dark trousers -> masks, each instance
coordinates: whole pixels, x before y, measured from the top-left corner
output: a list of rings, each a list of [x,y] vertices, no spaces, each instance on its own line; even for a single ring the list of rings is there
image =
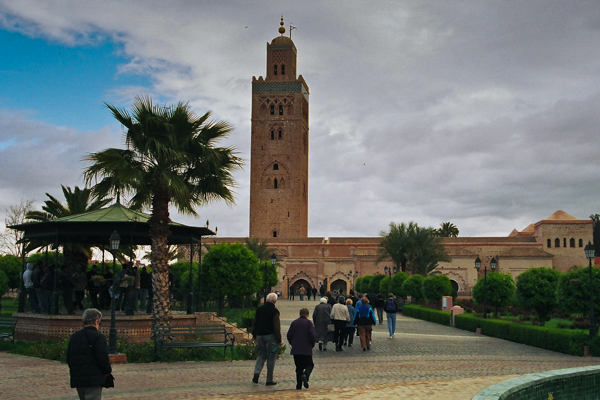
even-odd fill
[[[73,304],[72,295],[73,297],[73,289],[71,288],[65,288],[67,289],[63,289],[62,294],[63,292],[63,299],[65,306],[67,310],[67,314],[72,314],[74,309]]]
[[[78,306],[80,310],[84,310],[83,301],[85,295],[85,291],[75,290],[75,300],[73,308],[75,308],[75,310]]]
[[[336,346],[336,349],[341,349],[344,341],[345,336],[345,332],[347,321],[343,320],[334,320],[334,342]]]
[[[344,340],[344,342],[351,346],[353,343],[354,338],[355,334],[355,327],[346,327],[346,337]]]
[[[306,379],[309,380],[311,372],[313,371],[314,365],[312,355],[294,355],[294,361],[296,368],[297,385],[300,385],[302,381],[300,376],[304,375],[308,378]]]

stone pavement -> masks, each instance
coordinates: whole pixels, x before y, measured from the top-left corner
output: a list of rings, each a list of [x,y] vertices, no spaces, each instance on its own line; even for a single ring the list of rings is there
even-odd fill
[[[467,400],[483,388],[520,375],[549,370],[600,364],[600,358],[584,358],[565,355],[455,329],[427,322],[399,316],[395,339],[388,339],[386,322],[375,327],[371,352],[362,352],[358,344],[341,352],[330,351],[324,352],[314,351],[315,368],[310,383],[310,389],[296,390],[293,358],[288,353],[276,363],[275,376],[278,385],[269,388],[264,385],[265,369],[259,385],[251,384],[254,361],[193,362],[114,365],[116,388],[103,390],[104,399],[214,399],[336,399],[353,397],[364,399],[428,399]],[[57,362],[0,353],[0,368],[3,378],[0,387],[0,399],[77,399],[74,389],[69,389],[68,366]],[[282,311],[282,323],[284,333],[298,314],[298,310],[304,305],[312,312],[317,302],[311,301],[279,301],[276,306]]]

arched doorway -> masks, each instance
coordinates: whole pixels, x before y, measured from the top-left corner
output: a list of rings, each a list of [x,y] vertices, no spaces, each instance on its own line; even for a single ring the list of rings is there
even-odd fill
[[[458,293],[459,292],[460,286],[457,281],[456,281],[452,279],[450,280],[451,282],[452,290],[457,292],[455,293]]]
[[[292,284],[290,288],[290,291],[294,290],[294,297],[295,301],[300,299],[299,295],[299,291],[300,287],[304,287],[306,291],[305,299],[307,300],[308,294],[311,293],[312,287],[308,281],[304,279],[299,279]]]
[[[337,291],[339,293],[343,294],[347,294],[348,289],[347,287],[347,283],[346,281],[341,279],[337,279],[331,283],[330,289],[332,293]]]

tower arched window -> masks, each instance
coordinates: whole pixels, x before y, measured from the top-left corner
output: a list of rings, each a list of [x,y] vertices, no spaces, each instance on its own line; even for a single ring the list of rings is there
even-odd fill
[[[280,128],[278,131],[278,139],[281,140],[282,138],[282,131]]]
[[[571,248],[575,248],[576,247],[575,244],[575,240],[576,239],[572,238],[571,237],[570,242],[569,244]]]
[[[273,182],[274,183],[273,185],[274,189],[277,189],[278,187],[278,181],[276,177]]]
[[[277,65],[274,65],[274,75],[277,75]]]
[[[583,239],[579,239],[579,247],[582,248],[583,246]]]
[[[285,64],[282,64],[281,67],[281,75],[285,75]]]
[[[275,133],[272,129],[271,131],[271,140],[274,140],[275,138]]]
[[[283,107],[280,103],[279,108],[279,115],[283,115]]]
[[[274,164],[273,166],[273,170],[278,170],[278,164]]]
[[[567,239],[565,238],[563,238],[563,247],[565,247],[566,249],[567,245]]]
[[[270,115],[274,115],[275,113],[275,106],[272,104],[271,103],[270,110]]]
[[[560,240],[561,239],[557,238],[555,240],[555,247],[558,248],[560,247]]]
[[[272,233],[274,238],[278,237],[277,236],[277,231],[273,231],[273,233]]]
[[[547,247],[549,248],[553,247],[551,245],[551,239],[547,239]]]

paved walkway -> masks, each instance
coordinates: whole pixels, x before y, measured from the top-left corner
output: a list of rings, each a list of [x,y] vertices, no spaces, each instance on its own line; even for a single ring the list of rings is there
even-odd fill
[[[288,353],[276,363],[275,376],[278,385],[269,388],[264,385],[266,370],[261,374],[261,385],[251,384],[254,361],[194,362],[115,365],[116,389],[104,389],[104,399],[208,399],[212,398],[229,399],[334,399],[347,398],[376,399],[426,399],[467,400],[483,388],[520,375],[549,370],[600,364],[600,358],[584,358],[565,355],[404,317],[398,317],[396,338],[388,339],[386,322],[375,327],[371,352],[361,352],[360,345],[340,351],[314,352],[315,369],[310,382],[310,390],[296,391],[293,359]],[[69,388],[68,367],[64,364],[0,352],[0,368],[2,375],[0,399],[77,399],[75,391]],[[302,306],[308,307],[312,314],[316,301],[279,301],[276,306],[281,310],[284,333]]]

